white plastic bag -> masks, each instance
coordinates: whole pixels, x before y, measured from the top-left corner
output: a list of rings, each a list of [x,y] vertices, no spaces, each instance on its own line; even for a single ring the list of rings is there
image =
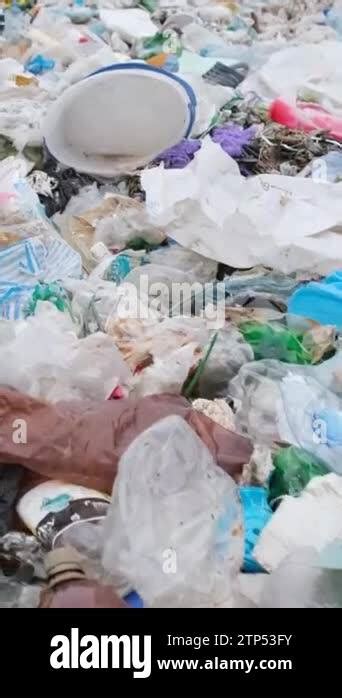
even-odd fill
[[[47,219],[38,197],[27,181],[26,176],[30,168],[23,158],[11,156],[0,162],[0,239],[1,245],[13,244],[26,238],[44,233],[55,234],[55,231]]]
[[[245,178],[240,175],[237,163],[207,136],[192,162],[182,169],[164,169],[163,165],[143,171],[141,178],[142,186],[146,193],[146,204],[152,224],[163,226],[167,235],[183,245],[209,258],[240,269],[262,264],[287,274],[300,270],[326,274],[342,265],[342,221],[341,184],[317,182],[310,179],[268,174]]]
[[[312,547],[319,552],[335,540],[341,541],[342,537],[341,512],[342,502],[342,478],[334,473],[320,477],[316,477],[311,480],[299,497],[285,496],[277,509],[261,533],[253,553],[254,557],[264,569],[270,572],[277,568],[287,555],[302,547]]]
[[[154,36],[157,31],[157,27],[152,21],[148,12],[139,8],[100,10],[100,18],[108,30],[117,32],[124,41],[131,43],[135,40]]]
[[[270,575],[264,575],[264,584],[258,602],[259,608],[342,608],[342,571],[340,566],[328,567],[324,565],[324,551],[319,553],[312,547],[300,547],[284,559],[276,570]]]
[[[193,342],[169,352],[162,358],[156,358],[153,364],[145,369],[134,378],[133,387],[134,397],[141,397],[154,394],[162,393],[179,394],[191,368],[195,366],[198,362],[198,345]]]
[[[165,607],[208,607],[225,600],[232,594],[234,579],[242,563],[243,540],[240,505],[236,486],[231,477],[218,467],[205,446],[184,420],[174,415],[158,422],[135,439],[120,460],[118,474],[114,484],[111,506],[104,524],[104,543],[103,566],[109,573],[126,578],[142,597],[148,606]]]
[[[119,383],[123,384],[130,379],[131,373],[110,337],[100,332],[81,339],[77,338],[74,326],[69,316],[59,311],[49,303],[38,303],[36,315],[10,325],[13,331],[12,339],[8,337],[8,323],[0,323],[0,332],[5,325],[7,341],[1,341],[0,360],[0,384],[4,384],[35,397],[55,402],[61,400],[84,399],[102,400],[107,398]]]

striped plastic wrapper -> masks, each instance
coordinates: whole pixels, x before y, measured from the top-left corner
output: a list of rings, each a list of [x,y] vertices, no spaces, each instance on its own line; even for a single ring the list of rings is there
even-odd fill
[[[60,281],[66,277],[80,278],[82,271],[80,255],[61,239],[53,236],[49,237],[39,237],[29,238],[19,243],[10,246],[0,251],[0,303],[0,318],[14,320],[19,319],[24,316],[27,304],[32,296],[35,286],[40,282],[46,283]]]

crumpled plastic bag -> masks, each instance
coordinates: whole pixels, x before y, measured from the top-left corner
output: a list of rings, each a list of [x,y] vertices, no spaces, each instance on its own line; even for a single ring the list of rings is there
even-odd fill
[[[252,295],[257,293],[270,294],[275,297],[278,297],[284,301],[288,299],[298,286],[300,282],[294,277],[287,276],[283,274],[275,272],[264,267],[260,266],[244,271],[237,270],[229,276],[225,278],[225,283],[226,291],[233,299],[237,296],[244,294],[251,294]]]
[[[112,502],[104,524],[104,540],[103,567],[120,577],[126,577],[148,605],[158,607],[190,607],[211,606],[226,599],[232,592],[233,583],[242,561],[243,539],[242,519],[237,487],[231,477],[218,468],[208,450],[182,418],[171,416],[156,423],[133,442],[120,460],[118,475],[113,489]]]
[[[162,226],[166,234],[181,244],[207,257],[236,268],[247,268],[262,264],[287,274],[305,270],[325,274],[342,264],[342,243],[341,230],[342,220],[341,185],[279,175],[259,175],[245,179],[240,174],[237,163],[207,136],[190,164],[182,169],[165,170],[163,165],[143,171],[141,178],[142,187],[146,193],[146,204],[151,223]]]
[[[208,343],[210,334],[204,320],[196,317],[176,316],[157,321],[152,318],[140,319],[129,318],[125,319],[109,318],[106,324],[106,332],[114,339],[115,343],[132,371],[140,370],[152,361],[161,360],[165,363],[170,361],[169,353],[191,344],[193,353],[193,345],[201,349]]]
[[[218,331],[216,340],[203,372],[198,381],[197,393],[202,397],[208,398],[223,397],[227,397],[229,383],[233,377],[237,374],[242,365],[253,360],[253,350],[244,340],[240,332],[232,325],[226,324],[225,327]]]
[[[152,364],[136,375],[131,383],[131,392],[136,397],[168,392],[169,393],[180,394],[183,386],[187,378],[192,367],[196,366],[200,355],[197,344],[192,342],[169,352],[165,358],[155,358]]]
[[[301,366],[268,359],[246,363],[241,367],[238,374],[230,381],[228,395],[233,399],[236,409],[236,422],[239,429],[260,443],[268,443],[279,440],[279,434],[275,424],[276,416],[275,407],[280,395],[280,384],[286,376],[300,377],[314,381],[317,395],[331,394],[339,398],[334,404],[336,409],[342,396],[342,353],[340,348],[333,357],[316,366]]]
[[[126,384],[131,379],[131,372],[111,338],[106,334],[99,332],[81,339],[77,338],[75,326],[69,316],[57,310],[53,305],[39,302],[36,315],[21,321],[10,323],[0,323],[1,346],[0,351],[0,383],[25,392],[30,396],[55,402],[60,400],[85,399],[101,400],[107,398],[117,386]]]
[[[323,41],[318,44],[305,43],[305,44],[288,46],[270,56],[264,66],[257,72],[248,77],[243,86],[244,91],[256,91],[260,96],[265,98],[281,96],[292,99],[308,95],[324,107],[338,114],[342,108],[341,69],[341,63],[339,59],[341,45],[339,41]]]
[[[252,450],[251,442],[242,436],[224,429],[193,409],[187,399],[173,395],[157,395],[135,400],[128,399],[101,401],[84,400],[80,401],[59,402],[54,405],[7,388],[1,388],[0,396],[0,464],[21,464],[29,472],[30,488],[40,480],[57,479],[96,489],[105,493],[111,493],[120,458],[134,438],[158,420],[171,415],[177,415],[185,419],[206,445],[217,463],[234,478],[239,478],[244,464],[249,461]],[[25,420],[24,424],[15,425],[18,439],[13,440],[13,422],[18,419]],[[28,439],[17,443],[21,434],[25,437],[25,426]],[[146,465],[145,459],[141,467]]]
[[[64,229],[64,237],[72,246],[80,252],[85,269],[89,272],[95,267],[97,261],[92,252],[92,248],[96,243],[101,242],[108,248],[118,251],[127,246],[133,239],[143,237],[148,243],[159,244],[165,239],[165,235],[160,229],[153,226],[148,222],[144,207],[140,202],[128,197],[110,193],[100,194],[94,184],[88,191],[80,194],[74,202],[67,209],[62,223],[66,222]],[[87,198],[89,192],[89,203],[87,208]],[[72,213],[71,218],[66,218]]]
[[[0,109],[0,133],[10,139],[19,153],[28,145],[33,146],[42,145],[43,141],[42,125],[45,117],[48,105],[47,97],[46,93],[41,94],[36,87],[19,87],[14,86],[5,92],[1,92]]]
[[[230,382],[229,394],[234,400],[236,408],[236,423],[242,433],[246,433],[257,442],[271,445],[274,442],[284,442],[304,449],[324,462],[330,470],[342,474],[342,405],[341,396],[334,393],[325,386],[334,380],[334,370],[337,362],[335,357],[325,364],[331,364],[330,369],[322,365],[315,367],[301,367],[271,360],[255,362],[243,366],[237,377]]]
[[[287,555],[299,548],[308,546],[320,551],[335,540],[341,541],[341,514],[342,480],[340,476],[335,474],[330,474],[320,477],[316,477],[309,482],[299,497],[285,496],[277,509],[263,530],[254,549],[254,557],[266,570],[270,572],[277,568]]]
[[[337,396],[327,390],[319,383],[311,377],[295,376],[291,374],[282,379],[279,385],[280,397],[277,402],[276,409],[277,428],[281,440],[303,448],[315,455],[326,463],[330,469],[342,475],[342,403]]]
[[[143,289],[147,297],[150,306],[160,311],[164,315],[175,314],[191,315],[193,307],[203,310],[203,285],[215,281],[217,272],[217,263],[178,245],[164,246],[150,252],[145,259],[146,263],[130,271],[125,278],[125,282],[136,286],[140,294]],[[209,293],[210,296],[211,287],[208,287]]]
[[[38,197],[25,179],[30,168],[22,157],[11,156],[0,162],[0,248],[17,242],[32,236],[49,233],[55,234],[54,230],[46,218]]]
[[[278,568],[269,575],[264,575],[265,581],[258,604],[260,608],[342,608],[342,603],[342,571],[339,563],[329,566],[325,564],[324,557],[325,551],[319,552],[311,547],[300,547],[288,555],[281,563]],[[332,550],[340,543],[337,541],[326,548]]]

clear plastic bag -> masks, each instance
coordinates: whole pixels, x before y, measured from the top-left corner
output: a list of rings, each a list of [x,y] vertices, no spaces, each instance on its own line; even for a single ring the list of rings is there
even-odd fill
[[[181,417],[171,416],[158,422],[135,440],[121,458],[118,475],[113,490],[112,503],[104,525],[104,547],[103,564],[106,570],[121,578],[126,578],[150,607],[207,607],[223,601],[231,596],[235,578],[242,563],[243,549],[242,517],[237,488],[232,479],[218,468],[206,447]]]
[[[275,407],[276,403],[279,398],[279,382],[292,367],[275,360],[265,360],[261,361],[248,363],[242,366],[238,374],[229,384],[228,395],[233,399],[236,410],[236,419],[237,427],[242,433],[246,433],[257,443],[271,444],[279,439],[279,434],[277,429]]]
[[[99,332],[82,339],[77,339],[74,326],[69,316],[59,312],[53,305],[38,303],[36,315],[13,325],[13,338],[6,342],[2,341],[0,355],[0,383],[8,385],[18,390],[22,390],[33,397],[44,398],[53,402],[64,399],[106,399],[119,383],[124,384],[132,374],[109,336]]]
[[[25,178],[30,168],[23,158],[11,156],[0,162],[0,247],[18,242],[25,238],[42,234],[55,234],[54,229],[46,218],[38,197]]]
[[[217,338],[203,372],[199,380],[197,392],[200,397],[212,399],[216,397],[227,397],[228,387],[230,381],[236,375],[243,364],[252,361],[253,357],[253,351],[251,347],[245,343],[241,334],[233,325],[226,325],[223,329],[218,332]]]
[[[169,354],[190,344],[200,348],[205,347],[209,340],[209,331],[204,321],[200,318],[184,316],[158,319],[149,316],[145,320],[132,318],[124,319],[110,318],[106,325],[106,332],[111,335],[127,363],[133,371],[153,361],[162,360],[165,364],[170,362]]]
[[[237,425],[242,433],[246,433],[257,442],[271,445],[274,441],[288,443],[302,448],[323,461],[329,468],[338,473],[342,473],[342,403],[340,397],[326,387],[332,388],[335,372],[340,363],[339,355],[335,357],[318,366],[306,366],[288,365],[276,360],[269,360],[253,362],[242,367],[238,375],[230,383],[229,394],[233,399],[237,409],[236,416]],[[340,390],[340,383],[336,382],[336,387]]]
[[[342,608],[342,569],[323,568],[320,554],[311,547],[298,549],[286,558],[276,570],[269,576],[265,577],[265,584],[261,595],[260,608]]]
[[[261,266],[247,271],[236,271],[224,280],[227,293],[234,298],[243,293],[249,294],[260,293],[267,293],[285,300],[290,296],[300,283],[294,277],[288,276],[280,272],[272,271]]]
[[[167,353],[167,357],[161,358],[157,358],[152,365],[147,367],[139,374],[135,377],[132,387],[135,398],[161,393],[167,393],[180,394],[183,386],[189,374],[191,368],[198,363],[198,345],[193,342]]]

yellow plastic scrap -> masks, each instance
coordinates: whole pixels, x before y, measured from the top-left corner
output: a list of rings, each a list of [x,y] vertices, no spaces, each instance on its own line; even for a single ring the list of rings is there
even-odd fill
[[[38,86],[39,85],[39,81],[34,77],[25,76],[25,75],[18,74],[18,75],[13,76],[12,80],[13,79],[17,87],[25,87],[30,85],[34,85]]]

